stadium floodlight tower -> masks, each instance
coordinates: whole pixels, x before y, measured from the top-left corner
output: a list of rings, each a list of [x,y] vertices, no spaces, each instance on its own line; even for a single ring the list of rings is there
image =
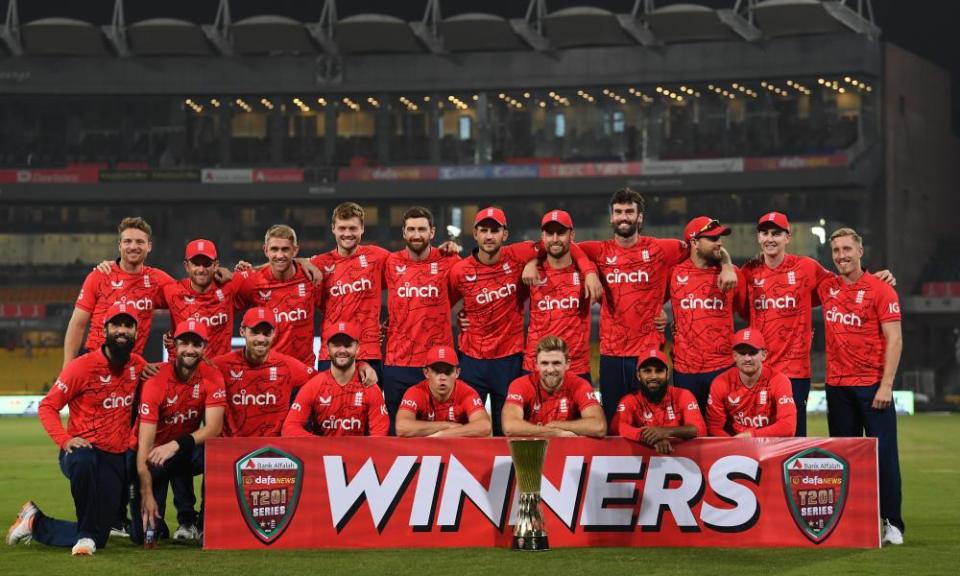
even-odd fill
[[[203,30],[205,34],[210,41],[223,56],[231,56],[233,52],[232,39],[231,35],[232,19],[229,0],[220,0],[214,23],[213,25],[204,25]]]
[[[118,56],[124,57],[130,54],[129,45],[127,41],[127,28],[125,20],[123,0],[115,0],[111,24],[102,28],[104,34],[116,52]]]
[[[0,29],[0,39],[5,43],[10,54],[15,56],[19,56],[23,54],[20,33],[20,26],[17,0],[9,0],[5,20],[3,25]]]

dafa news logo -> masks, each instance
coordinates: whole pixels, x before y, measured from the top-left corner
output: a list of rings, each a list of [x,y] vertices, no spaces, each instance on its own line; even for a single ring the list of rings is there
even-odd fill
[[[812,541],[817,544],[824,542],[830,535],[839,522],[845,504],[849,479],[849,465],[844,459],[824,449],[817,447],[804,450],[787,459],[783,465],[783,476],[786,499],[793,518],[800,530]]]
[[[290,523],[296,510],[303,482],[303,465],[300,459],[279,449],[268,446],[252,452],[238,459],[235,465],[235,479],[237,495],[242,513],[248,527],[259,540],[268,545],[273,543],[279,538]]]

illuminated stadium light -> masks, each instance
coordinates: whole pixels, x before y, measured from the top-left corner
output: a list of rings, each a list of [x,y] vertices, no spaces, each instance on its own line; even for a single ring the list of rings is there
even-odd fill
[[[321,97],[317,99],[317,103],[321,106],[325,106],[327,105],[327,101],[323,98]]]
[[[235,101],[236,104],[247,113],[252,112],[252,107],[248,104],[242,99],[238,97]]]
[[[523,97],[527,99],[530,98],[530,93],[528,92],[524,92],[523,95]]]
[[[505,94],[501,92],[501,93],[498,94],[498,98],[503,99],[507,98]]]
[[[714,88],[715,88],[713,84],[709,84],[708,86],[708,90],[714,90]]]
[[[839,93],[842,94],[846,92],[845,88],[841,87],[838,90]]]
[[[479,99],[479,95],[475,94],[472,96],[472,100],[474,101],[478,101]]]
[[[352,100],[348,97],[343,97],[342,101],[347,107],[356,112],[360,110],[360,105]]]
[[[424,102],[430,102],[431,99],[430,96],[424,96],[423,98]]]
[[[545,108],[546,106],[546,102],[542,101],[540,101],[538,105],[540,106],[538,107]]]
[[[215,107],[215,108],[219,108],[221,104],[219,100],[214,98],[215,99],[211,99],[211,105]]]
[[[266,98],[262,98],[261,97],[260,102],[263,106],[269,110],[273,110],[274,106],[271,101],[270,101]],[[294,99],[295,103],[297,99]]]
[[[851,83],[851,77],[849,76],[845,76],[843,80],[847,83]]]
[[[818,78],[817,80],[818,84],[822,85],[826,84],[826,81],[822,78]]]
[[[664,93],[665,89],[657,85],[656,90],[656,92],[659,93]]]
[[[188,97],[184,102],[187,107],[191,108],[193,112],[198,114],[202,112],[203,107]]]

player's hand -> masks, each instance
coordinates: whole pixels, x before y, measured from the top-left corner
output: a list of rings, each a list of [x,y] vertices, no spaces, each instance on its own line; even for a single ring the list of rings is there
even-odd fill
[[[667,455],[671,454],[673,451],[673,446],[671,442],[667,439],[663,439],[655,444],[653,446],[657,453]]]
[[[308,279],[315,285],[319,286],[323,280],[323,273],[315,266],[306,259],[297,259],[297,261],[301,266]]]
[[[749,430],[738,433],[733,437],[738,438],[752,438],[752,434]]]
[[[239,273],[252,271],[253,267],[250,263],[243,260],[240,260],[235,266],[234,273]]]
[[[156,375],[159,371],[161,363],[149,363],[144,366],[142,373],[143,377],[150,378]]]
[[[95,266],[94,270],[98,271],[104,274],[108,274],[111,272],[112,268],[113,261],[108,260],[104,260]]]
[[[461,309],[457,314],[457,321],[458,327],[461,332],[464,332],[468,330],[470,325],[470,321],[467,315],[465,310]]]
[[[896,286],[897,282],[895,277],[889,270],[886,269],[875,272],[874,275],[875,277],[891,286]]]
[[[161,518],[158,505],[152,493],[148,493],[142,501],[141,504],[141,516],[144,528],[151,527],[155,527],[156,520]]]
[[[652,426],[642,427],[640,437],[642,442],[655,447],[656,444],[668,438],[668,433],[660,427]]]
[[[369,387],[378,384],[378,379],[377,374],[373,367],[365,362],[358,362],[358,372],[361,384],[365,387]]]
[[[881,384],[876,393],[872,402],[872,406],[874,409],[881,410],[888,408],[892,403],[892,386],[888,388]]]
[[[79,437],[74,437],[69,440],[63,445],[63,450],[68,454],[72,453],[73,450],[81,448],[92,448],[92,444],[87,440],[83,438]]]
[[[162,341],[164,348],[168,349],[172,349],[174,345],[174,339],[172,333],[168,331],[163,333],[162,337]]]
[[[600,302],[602,300],[603,288],[596,273],[591,272],[586,275],[584,281],[584,290],[585,294],[590,300],[591,304]]]
[[[653,323],[654,327],[657,332],[664,333],[667,325],[667,315],[665,311],[661,308],[659,314],[654,318]]]
[[[721,265],[721,271],[719,275],[717,284],[721,291],[728,291],[736,288],[738,281],[736,272],[733,266],[729,264]]]
[[[179,451],[179,444],[175,441],[171,441],[159,446],[154,447],[150,452],[147,459],[150,464],[157,467],[161,467]]]
[[[444,255],[449,255],[460,254],[462,250],[462,246],[451,240],[447,240],[439,245],[438,250]]]
[[[555,429],[555,436],[560,437],[577,437],[578,435],[572,431],[560,429]]]
[[[524,267],[521,278],[525,285],[529,286],[542,285],[546,280],[540,278],[539,272],[536,260],[530,260]]]
[[[232,279],[233,273],[228,269],[221,266],[216,268],[214,272],[214,280],[219,284],[224,284],[228,282]]]

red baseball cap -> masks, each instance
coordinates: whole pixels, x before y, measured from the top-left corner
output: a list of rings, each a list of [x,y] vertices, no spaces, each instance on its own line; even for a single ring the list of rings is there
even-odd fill
[[[427,367],[439,363],[447,364],[453,366],[458,366],[459,364],[458,357],[453,347],[442,345],[431,347],[428,353],[425,364]]]
[[[185,334],[195,334],[205,341],[209,341],[208,333],[205,325],[195,319],[190,319],[179,322],[176,326],[174,334],[174,339],[179,338]]]
[[[474,222],[475,227],[480,224],[484,220],[492,220],[502,227],[507,227],[507,222],[505,214],[501,209],[494,207],[487,207],[477,212]]]
[[[690,241],[697,238],[706,237],[713,237],[730,235],[731,231],[728,227],[721,225],[719,221],[707,216],[699,216],[689,221],[684,230],[684,239]]]
[[[739,331],[735,334],[732,340],[732,347],[735,348],[738,346],[745,345],[758,350],[765,349],[765,342],[762,333],[758,330],[750,328],[746,328]]]
[[[131,304],[129,304],[125,301],[117,301],[110,306],[105,313],[103,322],[105,326],[118,316],[125,315],[130,317],[136,324],[137,322],[136,308]]]
[[[656,348],[652,348],[645,354],[638,357],[637,367],[639,368],[646,364],[654,362],[658,362],[667,368],[669,365],[667,354]]]
[[[757,229],[760,230],[772,226],[788,232],[790,231],[788,218],[785,214],[773,211],[763,215],[758,222]]]
[[[334,337],[341,334],[345,335],[355,341],[359,341],[360,337],[360,329],[356,323],[348,321],[336,322],[327,327],[324,331],[323,338],[325,342],[327,342]]]
[[[208,240],[202,239],[196,239],[188,243],[185,253],[185,259],[189,260],[200,255],[205,256],[213,260],[217,260],[217,251],[214,243]]]
[[[557,223],[568,229],[573,229],[573,224],[572,219],[568,212],[561,210],[552,210],[544,215],[541,222],[541,229],[553,222]]]
[[[276,329],[277,324],[274,313],[268,309],[263,307],[257,307],[247,310],[242,319],[241,325],[251,328],[264,323],[268,324],[271,328]]]

